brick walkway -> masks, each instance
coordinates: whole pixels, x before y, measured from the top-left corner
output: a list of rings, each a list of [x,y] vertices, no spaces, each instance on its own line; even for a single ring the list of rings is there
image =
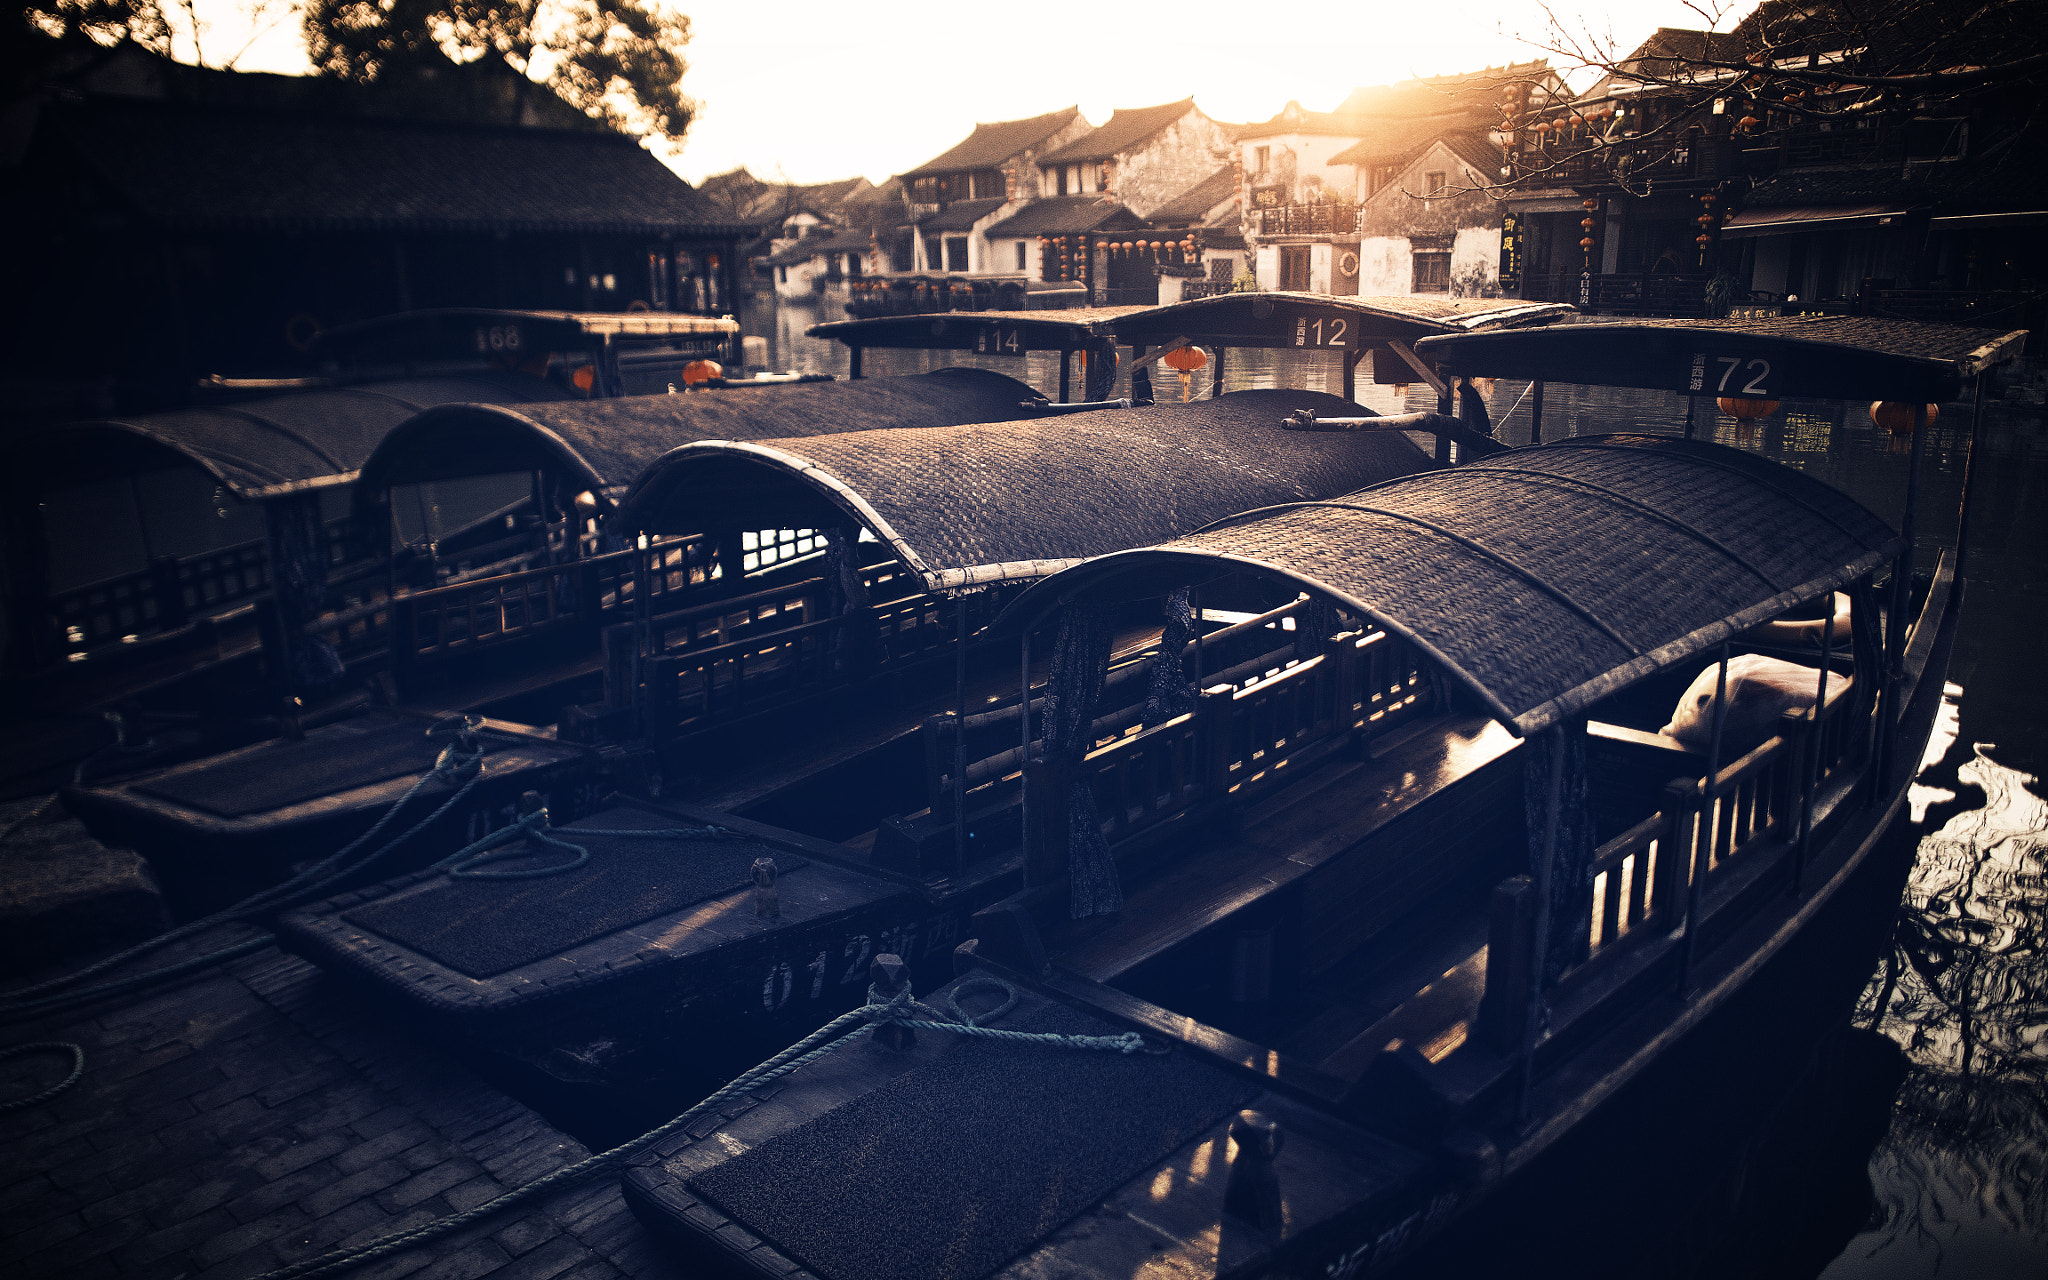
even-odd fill
[[[45,1040],[77,1041],[88,1054],[81,1083],[44,1105],[0,1117],[0,1274],[42,1277],[245,1277],[468,1208],[589,1154],[581,1145],[445,1057],[401,1036],[298,959],[267,950],[183,985],[89,1012],[0,1027],[0,1046]],[[612,1172],[525,1209],[347,1274],[358,1280],[554,1280],[675,1276],[624,1207]],[[8,1096],[18,1097],[58,1078],[59,1057],[0,1063]]]

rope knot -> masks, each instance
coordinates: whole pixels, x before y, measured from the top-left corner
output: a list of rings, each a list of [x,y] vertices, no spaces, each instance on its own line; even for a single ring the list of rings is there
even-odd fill
[[[484,753],[480,750],[464,753],[461,743],[445,746],[438,756],[429,776],[435,780],[451,784],[465,782],[477,776],[481,769]]]

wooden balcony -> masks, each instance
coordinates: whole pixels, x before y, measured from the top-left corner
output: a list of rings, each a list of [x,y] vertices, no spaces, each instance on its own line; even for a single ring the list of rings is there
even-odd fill
[[[1320,203],[1283,205],[1275,208],[1255,210],[1258,227],[1257,234],[1263,237],[1304,236],[1355,237],[1359,233],[1361,206],[1349,203],[1324,202]]]

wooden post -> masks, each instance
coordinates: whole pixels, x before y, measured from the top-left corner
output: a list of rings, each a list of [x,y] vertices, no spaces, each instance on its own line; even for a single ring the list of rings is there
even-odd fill
[[[1542,442],[1542,421],[1544,390],[1544,383],[1541,379],[1534,381],[1531,393],[1532,400],[1531,415],[1531,436],[1530,443],[1535,444]]]
[[[1968,452],[1966,458],[1958,520],[1954,573],[1958,584],[1964,583],[1968,552],[1968,543],[1977,477],[1979,473],[1978,458],[1982,441],[1982,429],[1986,391],[1984,375],[1980,373],[1976,378]]]
[[[1224,800],[1228,794],[1231,757],[1231,735],[1234,692],[1227,690],[1198,692],[1195,713],[1200,785],[1202,793],[1218,802]]]
[[[1823,628],[1820,668],[1816,701],[1810,719],[1810,727],[1805,736],[1805,758],[1798,840],[1794,855],[1792,885],[1794,894],[1803,892],[1803,875],[1810,851],[1814,802],[1819,778],[1827,691],[1831,668],[1834,614],[1831,592]]]
[[[1132,349],[1131,398],[1134,404],[1148,404],[1154,401],[1150,378],[1150,366],[1140,363],[1145,359],[1147,348],[1142,345],[1134,345]]]
[[[956,712],[948,711],[927,718],[922,725],[927,796],[934,818],[958,821],[957,796],[955,788],[949,784],[949,775],[954,773],[957,743],[961,736],[958,732],[959,718]]]
[[[1213,375],[1210,398],[1220,398],[1224,393],[1225,365],[1226,349],[1220,346],[1212,353]]]
[[[1060,353],[1059,380],[1059,403],[1066,403],[1070,401],[1071,362],[1072,348],[1063,348]]]
[[[1689,439],[1695,438],[1696,426],[1695,427],[1697,397],[1689,395],[1687,399],[1687,406],[1684,424],[1684,438]]]
[[[1437,433],[1435,460],[1439,466],[1448,466],[1453,462],[1452,444],[1447,434]],[[1453,394],[1450,380],[1445,380],[1439,389],[1437,412],[1449,418],[1453,411]]]
[[[1907,478],[1907,489],[1901,527],[1903,547],[1894,567],[1884,675],[1885,710],[1880,715],[1879,765],[1876,774],[1880,791],[1888,790],[1895,780],[1892,776],[1898,767],[1897,732],[1903,720],[1903,694],[1905,635],[1911,604],[1911,583],[1915,544],[1919,478],[1925,447],[1926,405],[1916,403]]]
[[[966,759],[965,736],[968,627],[967,617],[970,597],[960,593],[953,598],[956,615],[956,635],[955,676],[956,680],[953,784],[955,823],[955,868],[964,869],[966,865],[967,818],[965,800],[967,788],[965,778]]]
[[[411,692],[414,686],[418,644],[417,599],[412,595],[401,595],[390,600],[389,666],[395,685],[402,694]]]
[[[1370,347],[1363,347],[1347,352],[1343,355],[1342,388],[1342,398],[1348,401],[1356,401],[1356,369],[1361,360],[1370,353]]]
[[[1729,642],[1725,640],[1720,645],[1718,677],[1707,769],[1697,816],[1707,823],[1704,832],[1688,844],[1690,876],[1686,901],[1685,932],[1681,947],[1677,989],[1682,999],[1691,996],[1691,969],[1695,958],[1704,878],[1707,873],[1712,843],[1720,827],[1717,793],[1717,785],[1726,715]]]
[[[1535,873],[1535,916],[1530,932],[1529,964],[1531,975],[1525,1007],[1524,1033],[1520,1049],[1521,1069],[1516,1115],[1518,1124],[1528,1120],[1534,1072],[1533,1061],[1536,1034],[1541,1025],[1540,1006],[1547,958],[1553,888],[1553,866],[1556,854],[1567,749],[1562,737],[1568,726],[1561,724],[1548,731],[1559,738],[1550,756],[1546,788],[1544,826]]]
[[[1020,723],[1020,822],[1022,847],[1028,851],[1032,846],[1031,745],[1032,741],[1031,694],[1031,628],[1025,626],[1020,641],[1021,660],[1019,719]]]
[[[603,672],[603,703],[607,710],[622,710],[633,706],[639,697],[633,681],[633,626],[628,622],[602,628],[600,635]]]
[[[1535,888],[1529,876],[1519,875],[1500,882],[1493,891],[1490,907],[1489,938],[1485,985],[1480,1007],[1480,1026],[1483,1040],[1500,1054],[1518,1053],[1526,1037],[1534,942]]]
[[[852,346],[849,352],[850,361],[849,380],[860,380],[863,376],[863,348],[859,346]]]
[[[1277,1121],[1258,1111],[1241,1111],[1232,1121],[1228,1130],[1233,1150],[1224,1199],[1224,1212],[1266,1234],[1271,1239],[1277,1239],[1283,1225],[1283,1198],[1274,1161],[1284,1143],[1284,1133]]]

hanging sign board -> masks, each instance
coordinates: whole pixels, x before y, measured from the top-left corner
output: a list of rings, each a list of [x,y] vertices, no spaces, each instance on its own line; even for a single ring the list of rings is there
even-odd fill
[[[1770,397],[1774,390],[1772,361],[1760,356],[1693,352],[1684,388],[1687,394],[1721,397]]]
[[[1029,349],[1021,327],[996,324],[982,326],[977,332],[973,350],[978,354],[1023,357]]]

